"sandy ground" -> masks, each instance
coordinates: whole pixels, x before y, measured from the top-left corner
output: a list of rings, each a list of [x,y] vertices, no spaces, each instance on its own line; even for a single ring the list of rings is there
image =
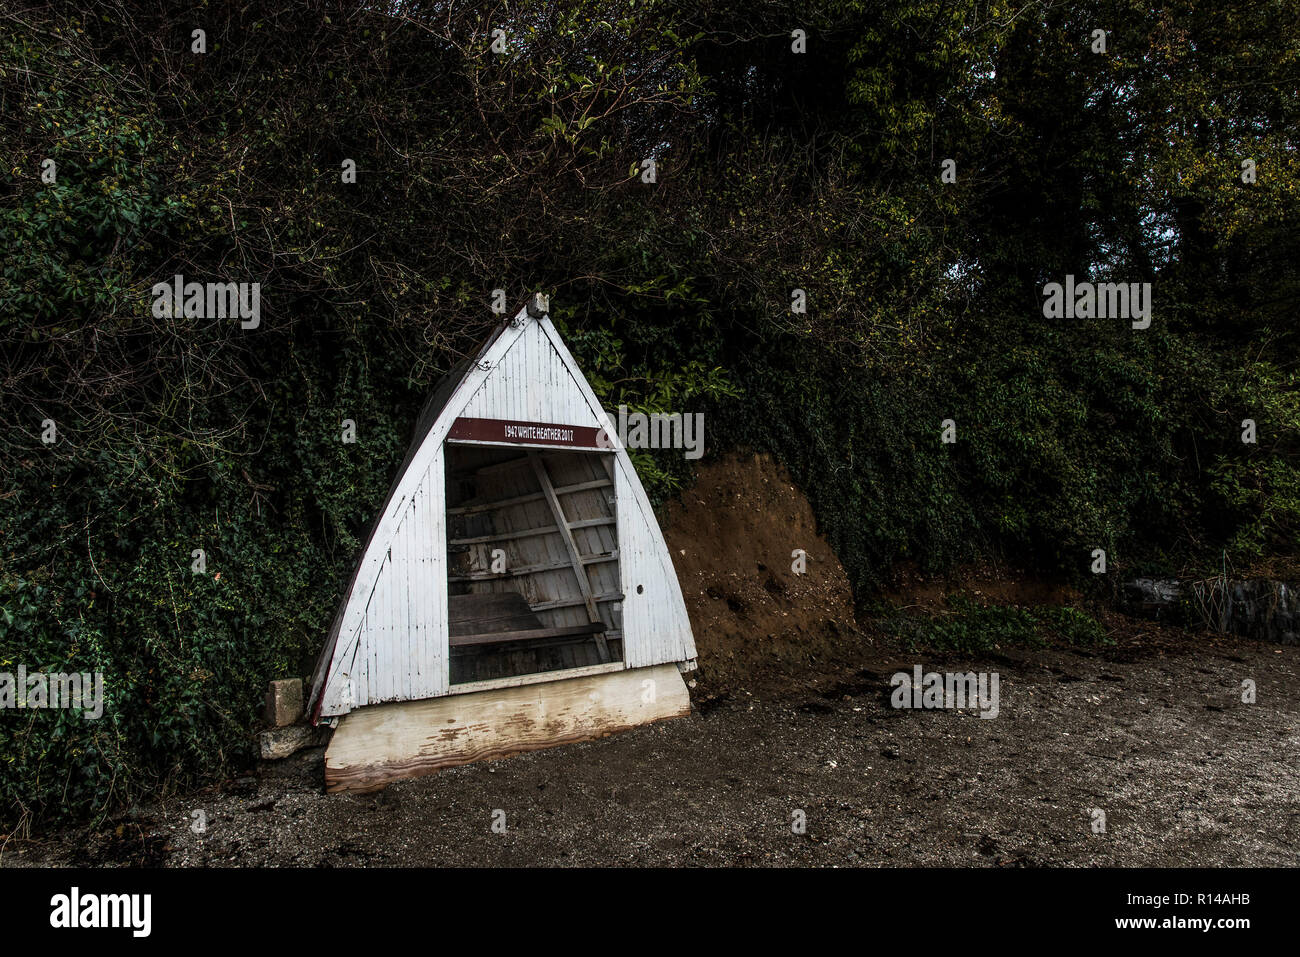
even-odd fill
[[[1300,649],[1165,630],[1137,634],[1103,651],[1017,650],[972,661],[872,648],[868,668],[818,679],[775,698],[736,688],[690,717],[566,747],[448,770],[367,796],[326,796],[322,790],[321,748],[261,767],[256,775],[150,806],[94,830],[73,829],[34,841],[8,843],[4,865],[127,864],[210,866],[812,865],[817,866],[928,865],[1294,865],[1300,862]],[[973,712],[896,710],[888,704],[889,674],[917,663],[938,671],[988,670],[1000,673],[1000,716],[983,720]],[[1258,702],[1241,703],[1241,681],[1256,681]],[[1105,812],[1106,833],[1093,833],[1091,808]],[[806,833],[793,831],[796,809],[806,814]],[[205,832],[193,832],[194,811],[203,811]],[[504,812],[504,833],[492,830],[497,809]]]

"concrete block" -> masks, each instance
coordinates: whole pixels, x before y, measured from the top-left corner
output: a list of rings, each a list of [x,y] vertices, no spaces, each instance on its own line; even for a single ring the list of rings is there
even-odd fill
[[[292,725],[301,719],[304,711],[302,681],[298,678],[270,681],[266,701],[266,719],[271,726],[278,728]]]

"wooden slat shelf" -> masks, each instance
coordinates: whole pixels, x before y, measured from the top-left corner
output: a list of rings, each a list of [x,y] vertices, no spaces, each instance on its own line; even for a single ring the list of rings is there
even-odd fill
[[[581,606],[586,604],[586,598],[573,598],[568,599],[540,602],[531,606],[534,611],[538,611],[569,607]],[[593,600],[598,604],[613,601],[622,601],[626,597],[621,593],[609,593],[593,596]]]
[[[449,596],[449,644],[453,648],[566,637],[594,636],[599,642],[606,626],[599,621],[570,626],[548,627],[543,625],[522,595],[512,592]]]
[[[510,506],[545,500],[545,493],[537,492],[502,500],[447,508],[448,515],[465,515],[491,511]],[[557,495],[564,495],[613,486],[610,480],[595,480],[556,488],[554,490]]]
[[[580,625],[561,627],[546,627],[507,632],[452,636],[449,643],[452,648],[509,642],[526,641],[565,637],[578,637],[591,636],[604,631],[604,625],[600,623],[586,623]]]
[[[539,572],[558,570],[571,568],[570,562],[560,562],[517,566],[501,573],[486,571],[477,571],[462,575],[448,575],[448,581],[455,583],[490,580],[527,575]],[[618,560],[618,552],[584,557],[581,560],[584,566],[614,561]]]
[[[546,535],[559,532],[559,528],[555,524],[536,528],[513,531],[491,535],[468,538],[448,539],[448,546],[483,544],[527,537]],[[612,525],[616,524],[616,519],[612,517],[581,520],[567,523],[569,528],[585,528]]]

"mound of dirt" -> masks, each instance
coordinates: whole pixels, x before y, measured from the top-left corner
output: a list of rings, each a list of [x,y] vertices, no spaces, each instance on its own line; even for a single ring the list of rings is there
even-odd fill
[[[692,623],[700,664],[693,696],[702,708],[734,696],[782,697],[821,686],[822,680],[860,662],[868,640],[856,625],[852,592],[845,572],[825,539],[818,534],[811,506],[784,468],[765,455],[733,454],[700,467],[695,485],[665,507],[661,520]],[[795,549],[803,549],[807,562],[802,575],[793,571]]]

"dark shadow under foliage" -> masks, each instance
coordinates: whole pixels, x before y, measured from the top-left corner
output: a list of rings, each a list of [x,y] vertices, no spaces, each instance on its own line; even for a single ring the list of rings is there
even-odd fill
[[[608,409],[705,411],[709,455],[738,445],[773,451],[804,488],[862,600],[905,558],[932,571],[990,554],[1082,579],[1094,547],[1107,548],[1113,574],[1291,550],[1300,512],[1296,354],[1298,23],[1294,0],[1223,12],[1208,2],[784,2],[571,2],[551,3],[176,3],[8,4],[0,14],[0,412],[0,670],[104,671],[111,693],[104,720],[35,710],[0,714],[0,801],[16,823],[114,808],[164,784],[182,785],[249,759],[264,682],[306,671],[429,389],[492,329],[491,290],[505,288],[513,311],[533,289],[550,293],[557,322]],[[1152,322],[1043,319],[1042,286],[1065,278],[1154,283]],[[261,283],[261,322],[156,316],[150,287],[179,273],[192,280]],[[658,499],[690,480],[680,456],[640,453],[636,463]],[[1258,444],[1240,441],[1245,418],[1257,422]],[[806,291],[808,312],[791,312],[792,289]],[[939,442],[944,419],[957,425],[956,445]],[[343,419],[356,422],[357,443],[341,442]],[[1091,50],[1096,28],[1108,29],[1106,53]],[[793,30],[806,31],[807,52],[791,52]],[[505,30],[506,53],[491,50],[492,29]]]

